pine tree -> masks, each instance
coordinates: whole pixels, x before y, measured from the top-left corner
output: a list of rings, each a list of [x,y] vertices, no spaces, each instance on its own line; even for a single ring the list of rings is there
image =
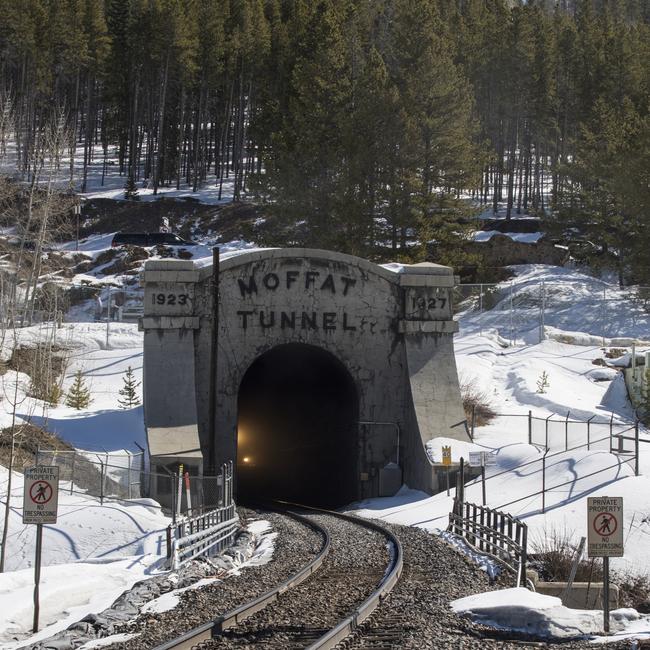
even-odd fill
[[[123,378],[124,386],[119,392],[123,399],[118,399],[121,408],[128,409],[140,405],[140,401],[137,392],[137,388],[140,386],[141,382],[136,382],[135,375],[130,365],[128,367]]]
[[[138,189],[132,174],[129,174],[125,185],[125,191],[124,195],[126,200],[139,200],[139,196]]]
[[[86,386],[80,369],[75,374],[75,379],[67,395],[66,402],[66,406],[79,410],[87,408],[91,402],[90,391]]]

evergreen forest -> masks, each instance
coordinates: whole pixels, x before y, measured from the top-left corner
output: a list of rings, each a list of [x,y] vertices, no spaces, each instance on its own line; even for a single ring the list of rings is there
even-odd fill
[[[373,257],[375,243],[384,241],[397,259],[429,259],[429,242],[446,243],[435,260],[458,265],[465,261],[456,245],[473,210],[505,210],[505,219],[522,214],[540,215],[554,228],[589,240],[600,252],[612,251],[621,277],[650,284],[648,217],[650,213],[650,2],[644,0],[209,0],[0,0],[0,164],[11,146],[15,151],[15,175],[28,182],[34,172],[36,142],[55,125],[63,135],[67,161],[72,153],[83,163],[68,168],[69,187],[85,192],[89,167],[116,158],[127,197],[135,198],[139,188],[222,186],[228,180],[234,202],[251,201],[279,230],[294,232],[295,242]]]

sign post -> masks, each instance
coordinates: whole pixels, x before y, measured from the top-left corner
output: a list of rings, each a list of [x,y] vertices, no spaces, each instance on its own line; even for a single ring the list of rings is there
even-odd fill
[[[496,464],[496,459],[493,453],[482,451],[475,452],[469,451],[469,462],[471,466],[481,467],[482,498],[482,505],[486,506],[486,479],[485,470],[486,466],[491,466]]]
[[[588,536],[588,557],[603,557],[603,601],[604,629],[605,633],[609,634],[609,557],[622,557],[624,553],[623,526],[623,497],[588,497],[588,520],[587,524]]]
[[[35,466],[24,470],[23,524],[36,524],[35,574],[33,632],[38,632],[39,615],[40,607],[39,594],[42,548],[42,525],[56,523],[58,510],[59,467],[55,466]]]

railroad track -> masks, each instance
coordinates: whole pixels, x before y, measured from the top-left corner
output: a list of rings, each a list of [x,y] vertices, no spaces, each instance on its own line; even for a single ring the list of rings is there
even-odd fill
[[[274,502],[270,508],[292,517],[321,533],[324,541],[319,554],[287,580],[270,591],[239,607],[160,646],[155,650],[205,650],[215,648],[265,648],[269,650],[289,650],[298,649],[323,650],[336,647],[354,632],[359,635],[359,626],[369,617],[397,582],[402,570],[403,557],[401,544],[392,532],[378,524],[349,515],[292,504]],[[389,633],[384,641],[392,639]],[[382,645],[387,648],[398,645]]]

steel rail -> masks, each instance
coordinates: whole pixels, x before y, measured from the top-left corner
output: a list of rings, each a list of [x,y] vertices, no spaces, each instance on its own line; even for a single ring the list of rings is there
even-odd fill
[[[227,612],[215,619],[190,630],[176,638],[155,647],[155,650],[190,650],[202,642],[210,640],[225,630],[235,626],[246,618],[263,609],[278,598],[280,594],[298,585],[319,569],[329,552],[331,543],[329,532],[324,528],[307,518],[292,512],[281,509],[284,514],[311,528],[322,535],[324,539],[323,547],[317,556],[292,576],[272,589],[250,601],[234,609]]]
[[[298,585],[315,572],[321,566],[329,552],[331,542],[329,532],[323,527],[305,516],[291,511],[291,509],[336,517],[376,531],[387,537],[393,549],[390,555],[390,562],[381,580],[371,595],[349,615],[317,640],[308,646],[308,650],[331,650],[349,635],[373,613],[396,584],[402,572],[403,564],[403,550],[400,542],[392,532],[378,524],[355,516],[299,504],[279,501],[263,504],[266,508],[281,512],[310,527],[323,535],[325,542],[320,552],[316,557],[290,578],[271,590],[209,622],[195,628],[161,645],[156,646],[155,650],[191,650],[201,643],[218,637],[224,630],[234,627],[239,623],[278,599],[281,594]]]

